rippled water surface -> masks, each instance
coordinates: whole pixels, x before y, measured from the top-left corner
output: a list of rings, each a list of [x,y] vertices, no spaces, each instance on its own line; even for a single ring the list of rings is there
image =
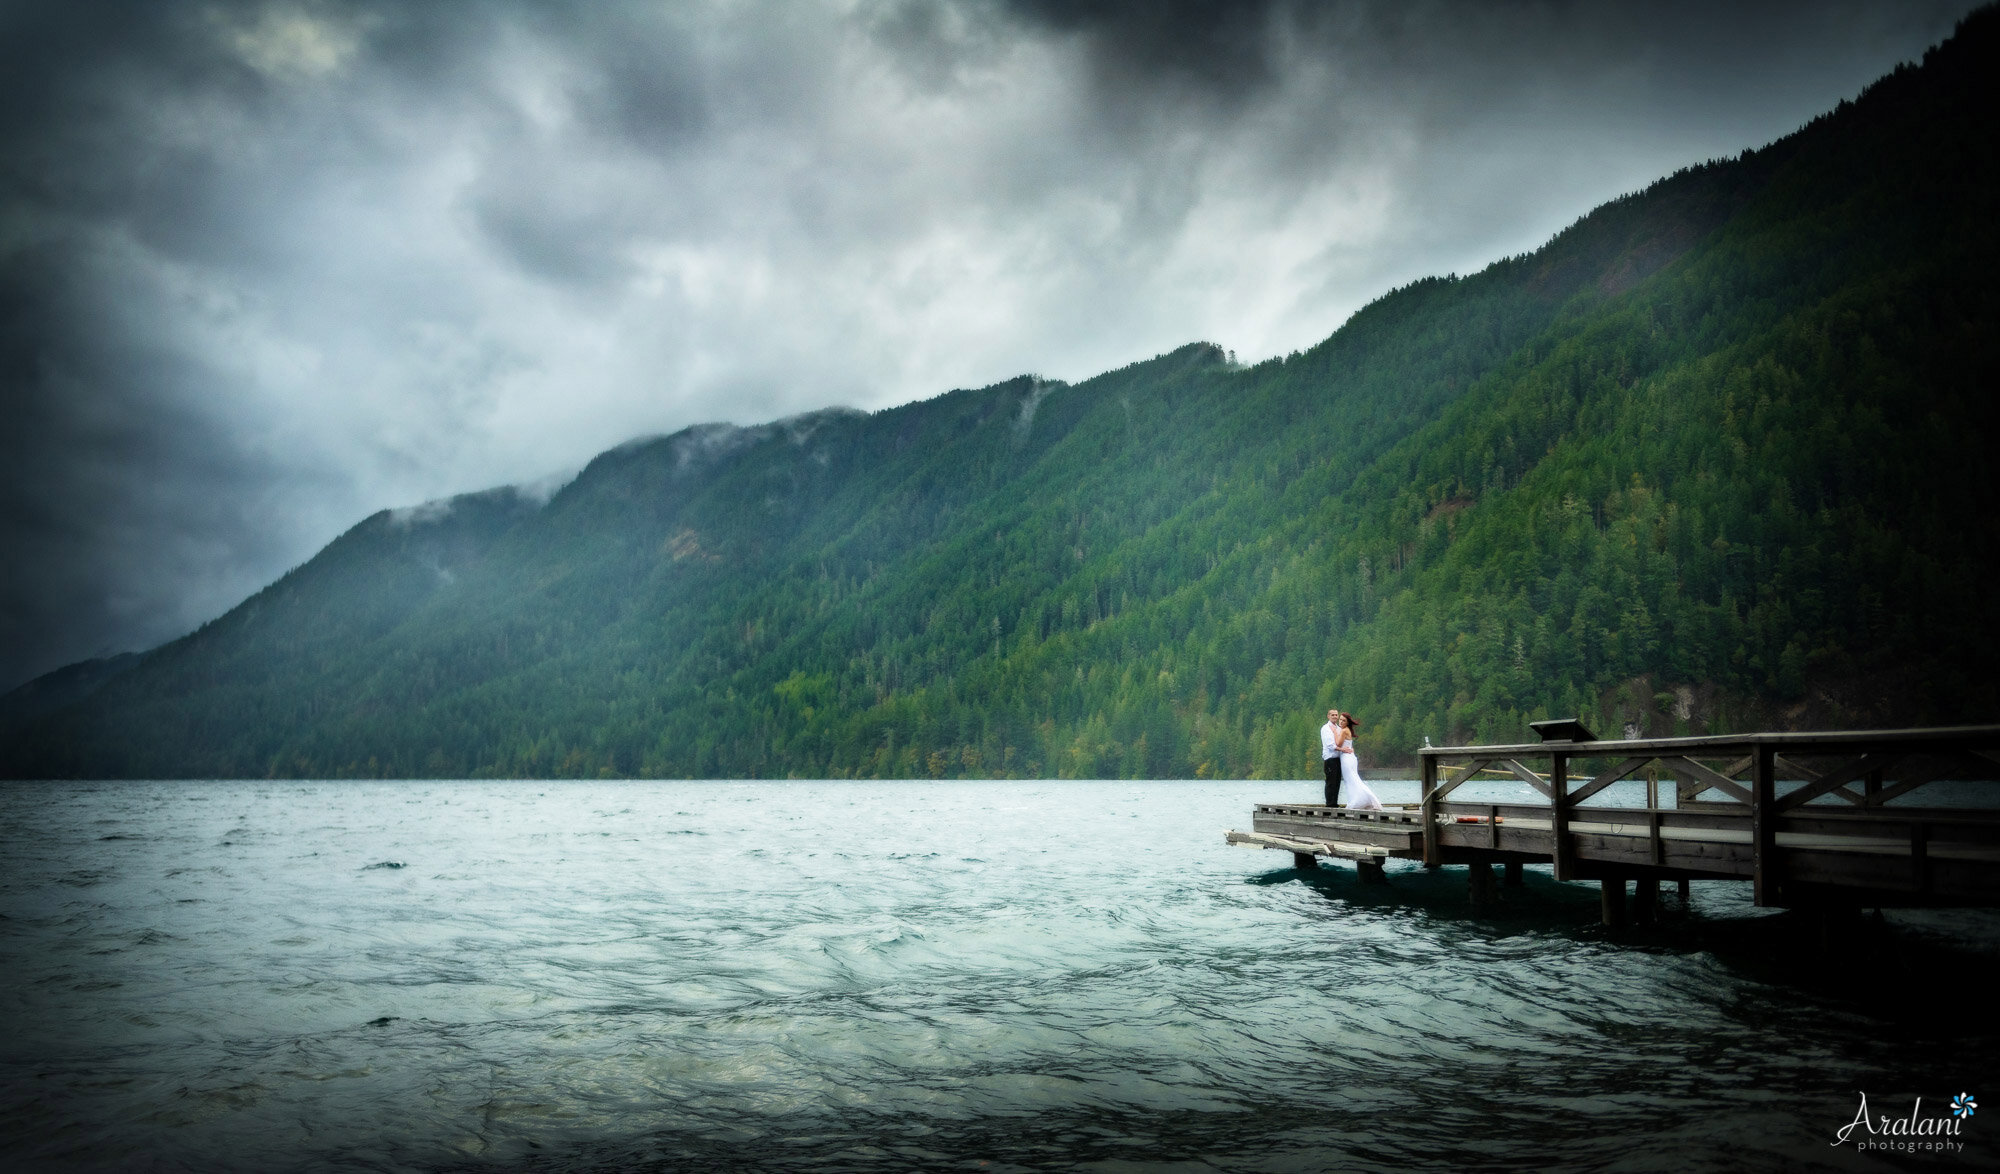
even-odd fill
[[[1594,889],[1534,874],[1495,916],[1471,915],[1462,870],[1392,864],[1390,885],[1362,887],[1347,868],[1297,874],[1286,855],[1224,846],[1256,800],[1312,798],[1316,783],[256,783],[0,784],[0,1153],[43,1169],[1062,1169],[1139,1170],[1873,1168],[1975,1169],[2000,1164],[1992,919],[1986,914],[1902,915],[1822,931],[1750,909],[1745,885],[1701,884],[1652,931],[1602,929]],[[1938,1113],[1961,1090],[1992,1098],[1949,1154],[1876,1156],[1829,1144],[1866,1092],[1876,1111]]]

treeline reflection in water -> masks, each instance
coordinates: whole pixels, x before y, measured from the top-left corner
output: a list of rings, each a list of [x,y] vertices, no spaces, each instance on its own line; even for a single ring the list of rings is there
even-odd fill
[[[1497,912],[1473,915],[1462,870],[1392,865],[1389,886],[1360,886],[1349,869],[1294,872],[1286,855],[1223,846],[1256,800],[1309,798],[1317,784],[1220,782],[306,783],[7,784],[0,795],[1,1151],[32,1168],[189,1170],[1062,1169],[1138,1170],[1880,1168],[1883,1159],[1831,1143],[1865,1091],[1877,1112],[1940,1112],[1955,1093],[1995,1088],[1995,919],[1988,913],[1893,914],[1840,926],[1829,952],[1817,926],[1751,909],[1744,886],[1701,883],[1648,931],[1599,927],[1595,891],[1533,871]],[[1984,1120],[1963,1126],[1964,1152],[1924,1160],[1975,1168],[2000,1158]]]

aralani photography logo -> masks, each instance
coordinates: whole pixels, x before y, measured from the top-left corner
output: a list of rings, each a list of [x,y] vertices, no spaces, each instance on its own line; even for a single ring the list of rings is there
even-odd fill
[[[1977,1103],[1972,1094],[1963,1092],[1954,1097],[1945,1113],[1927,1116],[1922,1112],[1923,1098],[1917,1097],[1907,1116],[1872,1115],[1865,1090],[1860,1095],[1859,1107],[1853,1120],[1836,1131],[1834,1146],[1855,1143],[1857,1150],[1888,1151],[1910,1153],[1963,1151],[1964,1142],[1956,1140],[1965,1125],[1975,1114]]]

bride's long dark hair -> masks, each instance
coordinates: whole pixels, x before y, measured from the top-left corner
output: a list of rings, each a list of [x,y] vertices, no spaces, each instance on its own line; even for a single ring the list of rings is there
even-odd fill
[[[1344,720],[1347,727],[1351,731],[1358,732],[1360,724],[1357,718],[1353,715],[1345,711],[1339,711],[1340,715]]]

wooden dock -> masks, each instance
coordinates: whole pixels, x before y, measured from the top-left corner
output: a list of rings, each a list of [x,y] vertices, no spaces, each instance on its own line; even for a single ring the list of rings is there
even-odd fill
[[[2000,726],[1597,741],[1572,723],[1536,723],[1559,736],[1535,744],[1422,748],[1422,803],[1368,812],[1297,803],[1257,804],[1249,832],[1229,831],[1229,843],[1289,851],[1303,868],[1323,857],[1354,860],[1363,880],[1384,880],[1383,862],[1392,858],[1420,860],[1428,867],[1467,865],[1475,904],[1497,896],[1494,863],[1516,884],[1526,863],[1552,865],[1556,879],[1601,881],[1606,922],[1624,921],[1626,885],[1635,886],[1635,913],[1649,917],[1661,881],[1734,880],[1749,882],[1759,906],[1809,907],[2000,906]],[[1451,796],[1479,777],[1517,779],[1539,794],[1533,802],[1469,802]],[[1620,781],[1644,782],[1644,806],[1608,806],[1604,792]]]

